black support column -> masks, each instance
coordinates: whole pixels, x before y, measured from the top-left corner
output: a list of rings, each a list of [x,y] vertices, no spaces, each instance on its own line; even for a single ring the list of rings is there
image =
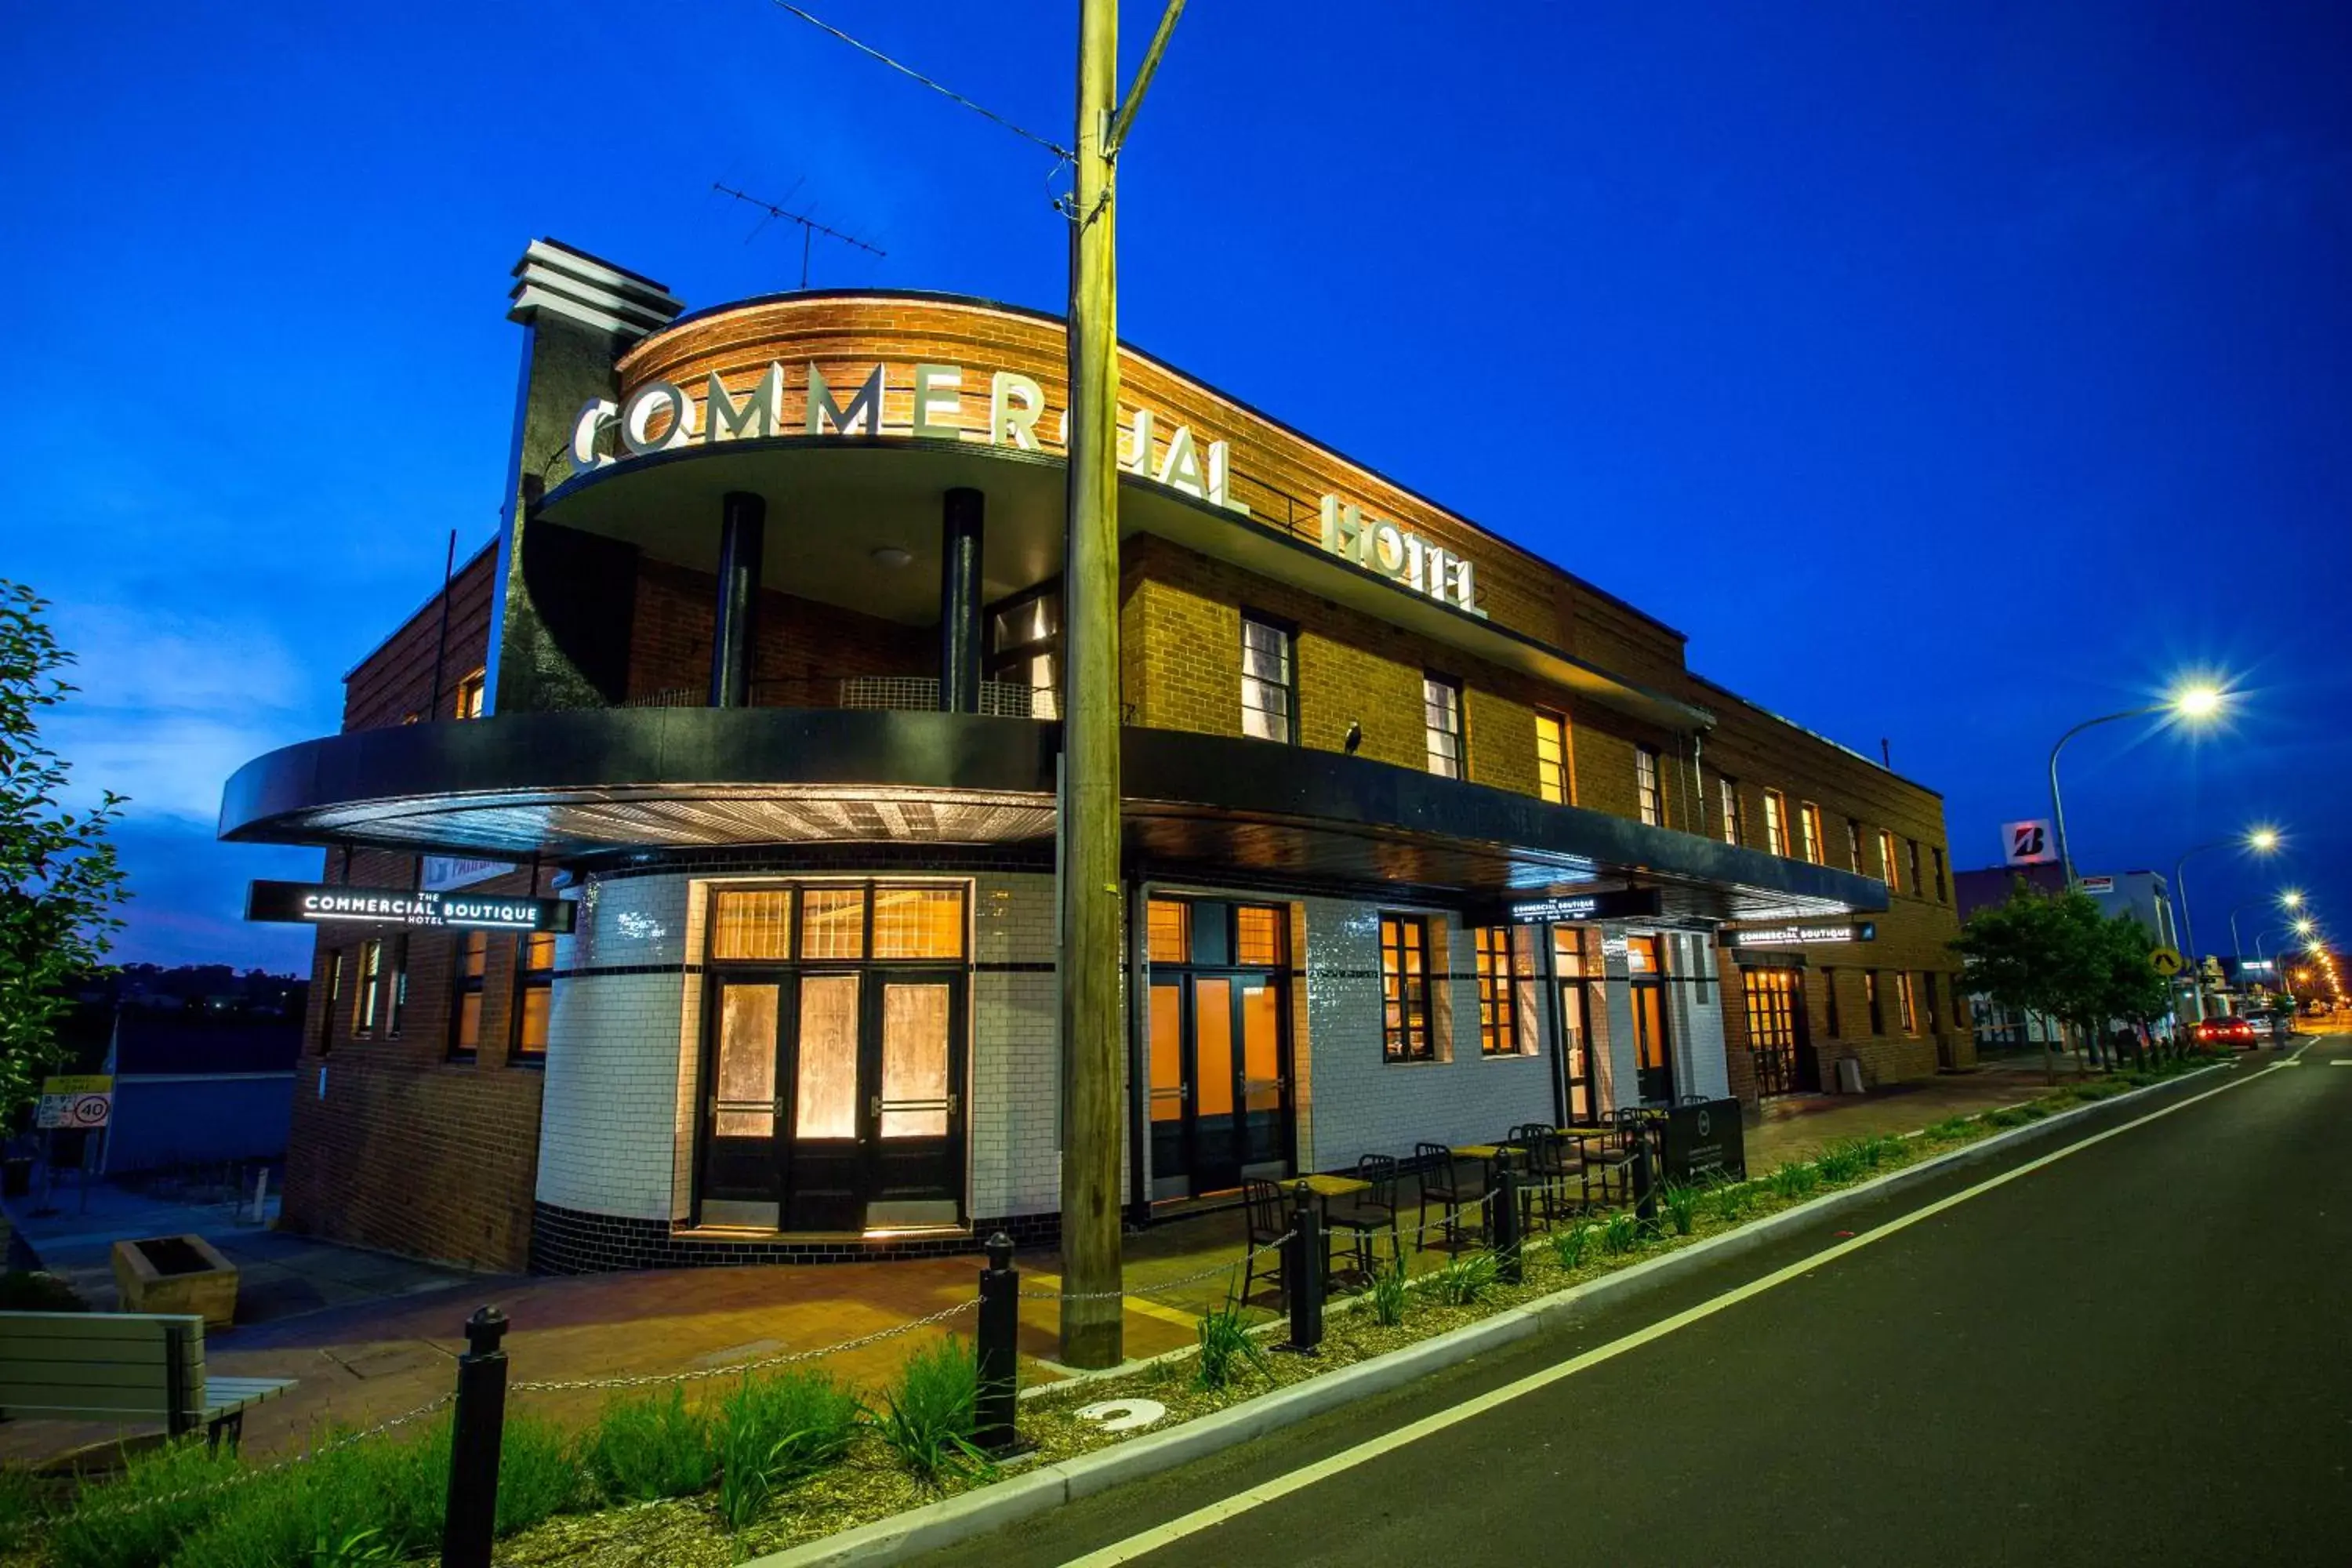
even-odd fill
[[[718,709],[748,706],[752,662],[756,645],[756,621],[764,548],[765,504],[763,497],[747,492],[727,492],[722,500],[717,601],[713,640],[709,705]]]
[[[961,488],[946,490],[943,505],[940,677],[941,711],[975,712],[979,710],[982,654],[982,613],[984,496],[978,489]]]

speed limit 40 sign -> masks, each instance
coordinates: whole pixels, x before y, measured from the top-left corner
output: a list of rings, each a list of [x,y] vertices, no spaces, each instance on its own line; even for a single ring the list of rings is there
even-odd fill
[[[44,1079],[36,1124],[40,1128],[92,1130],[107,1126],[110,1122],[112,1079],[109,1075],[55,1076]]]

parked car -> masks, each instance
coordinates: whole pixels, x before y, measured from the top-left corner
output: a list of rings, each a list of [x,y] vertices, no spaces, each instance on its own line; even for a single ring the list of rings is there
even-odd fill
[[[2194,1026],[2193,1037],[2198,1046],[2222,1046],[2237,1048],[2252,1048],[2258,1042],[2258,1036],[2252,1023],[2242,1016],[2225,1016],[2203,1019]]]

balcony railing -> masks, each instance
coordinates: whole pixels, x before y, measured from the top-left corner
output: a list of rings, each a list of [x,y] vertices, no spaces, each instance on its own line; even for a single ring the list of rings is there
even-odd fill
[[[938,711],[940,708],[940,681],[934,676],[847,676],[757,680],[750,684],[751,707]],[[980,713],[989,716],[1052,720],[1058,717],[1058,696],[1055,690],[1010,682],[982,681],[980,688]],[[704,707],[709,701],[707,688],[669,688],[632,697],[622,707]]]

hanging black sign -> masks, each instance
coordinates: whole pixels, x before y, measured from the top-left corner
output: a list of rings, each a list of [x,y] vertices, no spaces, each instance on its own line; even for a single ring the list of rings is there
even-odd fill
[[[576,908],[572,901],[465,891],[444,892],[256,879],[249,885],[246,913],[247,921],[311,924],[332,922],[387,923],[404,926],[571,933]]]
[[[1663,912],[1662,896],[1658,889],[1629,889],[1510,900],[1466,911],[1465,922],[1473,926],[1550,924],[1657,917]]]

